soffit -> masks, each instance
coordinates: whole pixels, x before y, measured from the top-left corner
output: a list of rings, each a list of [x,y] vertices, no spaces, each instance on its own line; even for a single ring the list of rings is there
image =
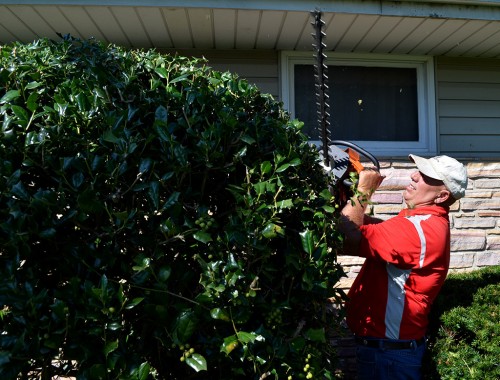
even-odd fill
[[[17,40],[25,43],[43,37],[58,39],[58,34],[68,34],[80,38],[93,38],[132,48],[224,50],[238,49],[245,50],[292,50],[305,51],[312,50],[312,2],[291,2],[229,1],[211,2],[219,7],[208,7],[209,1],[143,1],[139,7],[130,1],[110,1],[106,2],[88,1],[16,2],[0,1],[0,45]],[[439,1],[388,2],[380,1],[319,1],[325,23],[327,51],[366,53],[383,53],[481,58],[500,58],[500,8],[497,1],[474,2],[443,0]],[[284,10],[280,4],[290,4]]]

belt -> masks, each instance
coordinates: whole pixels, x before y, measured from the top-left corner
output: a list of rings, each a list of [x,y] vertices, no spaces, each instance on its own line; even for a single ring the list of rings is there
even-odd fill
[[[407,349],[414,349],[420,346],[425,342],[425,338],[418,339],[414,340],[403,340],[381,339],[365,337],[355,337],[356,344],[372,348],[390,349],[394,350]]]

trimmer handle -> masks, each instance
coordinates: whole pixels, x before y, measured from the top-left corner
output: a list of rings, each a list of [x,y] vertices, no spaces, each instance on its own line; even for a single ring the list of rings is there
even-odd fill
[[[379,171],[380,169],[380,164],[376,157],[364,149],[357,145],[353,143],[347,141],[339,140],[333,140],[329,142],[333,145],[340,145],[352,148],[353,149],[357,152],[369,159],[375,166]]]
[[[376,157],[364,149],[353,143],[347,141],[339,140],[334,140],[329,143],[336,146],[339,145],[345,146],[350,148],[354,151],[364,156],[370,160],[375,166],[380,171],[380,166],[379,162]],[[358,173],[364,167],[358,162],[354,167]],[[343,184],[350,187],[354,184],[348,179],[344,179]]]

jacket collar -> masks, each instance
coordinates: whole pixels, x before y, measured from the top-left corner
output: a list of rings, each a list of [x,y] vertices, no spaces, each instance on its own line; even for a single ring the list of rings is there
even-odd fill
[[[407,208],[402,210],[399,215],[405,217],[419,215],[434,215],[439,216],[448,217],[449,211],[449,207],[445,206],[433,205],[424,206],[412,209]]]

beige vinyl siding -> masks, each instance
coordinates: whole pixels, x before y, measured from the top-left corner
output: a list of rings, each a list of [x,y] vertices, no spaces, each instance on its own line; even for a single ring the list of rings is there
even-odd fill
[[[486,157],[491,158],[500,157],[500,60],[486,59],[470,59],[437,57],[436,62],[436,73],[438,112],[439,149],[440,153],[460,157]]]
[[[261,92],[271,94],[275,99],[279,99],[278,56],[278,51],[264,50],[260,51],[252,50],[178,50],[177,54],[189,57],[205,57],[208,61],[207,65],[218,71],[229,71],[238,74],[239,77],[246,79],[249,83],[254,84],[259,88]]]

